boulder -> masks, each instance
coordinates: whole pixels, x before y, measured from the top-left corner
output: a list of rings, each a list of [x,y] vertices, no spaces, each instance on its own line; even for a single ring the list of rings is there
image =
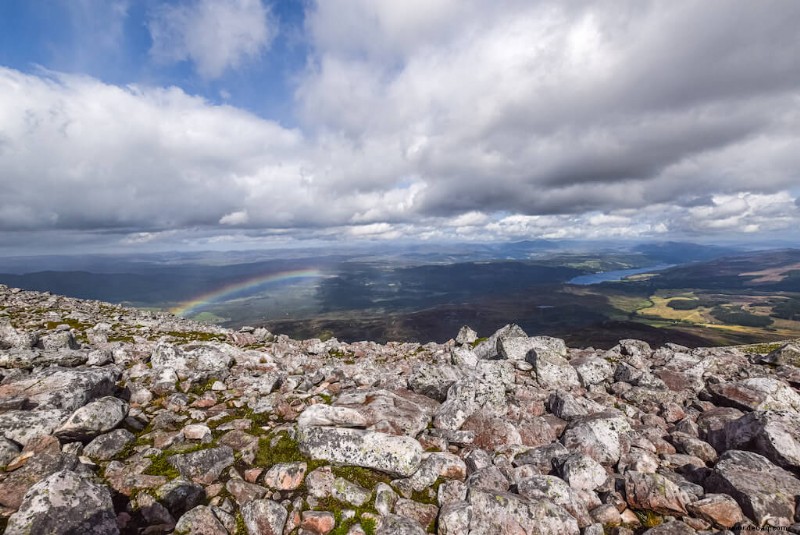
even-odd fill
[[[303,411],[297,419],[297,423],[299,427],[320,426],[328,426],[349,427],[366,428],[368,424],[367,418],[354,408],[334,406],[323,404],[316,404],[310,406]]]
[[[707,492],[726,494],[732,497],[739,505],[744,513],[759,526],[766,524],[777,526],[788,526],[794,523],[796,496],[800,495],[800,481],[787,471],[773,464],[767,459],[759,454],[737,450],[730,450],[722,454],[713,471],[702,484]]]
[[[299,429],[298,435],[301,451],[310,458],[380,470],[402,477],[411,476],[418,468],[422,460],[423,450],[419,443],[411,437],[390,435],[372,431],[327,427],[307,427]]]
[[[686,514],[686,505],[689,500],[677,485],[662,475],[629,471],[625,473],[625,492],[628,504],[631,508],[641,510],[650,510],[660,514],[669,515],[681,515]]]
[[[794,412],[800,412],[800,395],[792,387],[777,379],[761,377],[746,379],[739,382],[710,384],[708,388],[717,404],[737,408],[745,411],[764,410],[782,410]]]
[[[575,368],[582,386],[586,387],[602,383],[611,379],[614,376],[615,366],[605,359],[597,356],[582,356],[569,361],[571,365]]]
[[[97,368],[72,369],[61,367],[50,367],[35,372],[24,378],[6,383],[0,385],[0,399],[20,398],[23,409],[60,409],[73,412],[95,398],[112,394],[121,373],[119,369],[112,366]]]
[[[437,401],[442,402],[446,400],[448,390],[452,384],[463,378],[464,374],[459,367],[450,364],[430,365],[426,364],[417,366],[413,369],[408,379],[409,388],[415,393],[426,396]]]
[[[626,418],[622,415],[611,412],[604,412],[577,419],[569,425],[562,436],[561,441],[568,450],[580,452],[591,457],[602,464],[614,465],[618,462],[624,449],[624,445],[621,436],[626,433],[630,433],[632,429]]]
[[[534,348],[527,353],[526,359],[534,368],[533,372],[539,385],[544,388],[551,389],[570,389],[580,386],[580,382],[576,371],[562,355],[552,349]]]
[[[109,460],[124,450],[127,446],[135,441],[135,435],[124,429],[118,429],[108,433],[100,435],[95,438],[84,448],[83,453],[91,458],[104,461]]]
[[[128,413],[128,404],[124,401],[112,396],[107,396],[89,403],[76,410],[54,433],[59,439],[67,441],[87,441],[101,434],[112,430],[124,420]]]
[[[14,509],[19,508],[28,490],[35,484],[57,472],[65,470],[74,470],[79,461],[74,455],[57,452],[24,453],[18,460],[24,460],[22,465],[9,472],[0,475],[0,505]]]
[[[734,499],[727,495],[723,494],[706,494],[702,499],[694,501],[687,506],[689,512],[719,527],[729,529],[744,521],[744,516],[739,505]]]
[[[205,500],[206,496],[205,489],[200,485],[182,477],[178,477],[158,487],[155,494],[160,503],[164,505],[175,518],[180,518],[185,513],[199,505]]]
[[[250,535],[283,535],[283,530],[288,517],[288,512],[284,507],[273,501],[266,499],[258,499],[247,503],[241,507],[241,512],[244,523],[247,530]]]
[[[107,487],[93,483],[86,478],[68,470],[63,470],[55,473],[32,486],[25,495],[18,511],[10,517],[5,533],[9,535],[26,535],[36,533],[64,534],[77,533],[92,535],[110,535],[119,533],[110,493]]]
[[[67,417],[69,413],[58,409],[50,409],[48,410],[14,410],[0,414],[0,432],[5,438],[13,441],[24,447],[27,443],[37,437],[51,435]]]
[[[183,515],[178,521],[173,532],[177,535],[229,535],[228,531],[220,520],[214,513],[211,507],[199,505]],[[258,532],[250,532],[251,534]]]
[[[534,535],[578,535],[580,531],[577,521],[566,510],[546,500],[528,500],[517,495],[503,492],[496,492],[479,489],[469,489],[468,502],[471,507],[469,525],[469,533],[500,533]]]
[[[762,455],[777,465],[787,469],[800,470],[800,424],[796,413],[783,411],[754,411],[726,424],[724,432],[726,449],[747,450]]]
[[[168,457],[167,461],[179,471],[181,475],[196,482],[207,485],[213,483],[220,475],[223,471],[234,463],[233,450],[227,446],[201,450],[185,454],[178,454]]]
[[[528,478],[517,483],[519,495],[530,500],[547,500],[563,508],[573,516],[577,522],[579,527],[583,528],[591,524],[592,520],[585,505],[575,490],[562,480],[554,476],[541,475]]]

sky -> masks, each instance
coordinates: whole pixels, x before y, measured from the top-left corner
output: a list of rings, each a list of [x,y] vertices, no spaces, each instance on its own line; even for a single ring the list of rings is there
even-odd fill
[[[687,240],[704,242],[778,240],[800,242],[800,2],[792,0],[595,0],[274,0],[3,0],[0,4],[0,254],[266,247],[342,241],[413,242],[566,239]]]

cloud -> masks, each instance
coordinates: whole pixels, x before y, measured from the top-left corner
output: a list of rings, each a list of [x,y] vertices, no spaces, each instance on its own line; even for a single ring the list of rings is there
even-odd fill
[[[226,70],[239,67],[248,60],[253,60],[268,48],[276,33],[269,11],[260,0],[195,0],[174,5],[164,4],[153,10],[147,25],[153,42],[150,53],[158,61],[165,63],[191,61],[200,75],[207,79],[219,78]]]
[[[603,3],[513,2],[442,4],[435,16],[418,25],[396,2],[317,2],[308,16],[316,53],[297,95],[308,128],[342,134],[368,150],[382,151],[387,168],[417,175],[426,188],[417,200],[421,214],[448,216],[474,211],[511,211],[525,214],[562,213],[641,206],[672,200],[694,190],[699,195],[716,190],[730,193],[755,187],[768,192],[791,186],[794,176],[788,171],[800,162],[796,89],[800,84],[800,37],[792,28],[800,18],[800,6],[773,3],[769,9],[738,1],[725,10],[706,3],[623,2],[613,7]],[[352,32],[355,27],[376,28],[373,32]]]
[[[116,86],[88,77],[46,72],[27,74],[0,67],[0,230],[26,232],[59,230],[109,232],[136,242],[140,233],[170,239],[256,242],[261,239],[475,239],[739,236],[744,232],[795,235],[800,222],[796,171],[800,166],[800,33],[800,4],[768,0],[759,4],[737,0],[724,5],[699,1],[531,2],[526,0],[458,1],[323,0],[306,4],[306,61],[292,73],[297,128],[289,128],[229,104],[217,106],[178,87]],[[260,1],[172,3],[151,13],[152,55],[166,62],[190,60],[209,79],[256,60],[277,33],[269,11]]]

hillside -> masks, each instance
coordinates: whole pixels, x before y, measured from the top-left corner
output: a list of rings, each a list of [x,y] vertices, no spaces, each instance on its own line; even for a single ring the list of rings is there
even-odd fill
[[[657,349],[640,340],[622,340],[608,350],[570,348],[559,338],[528,335],[516,324],[483,334],[464,326],[451,341],[425,344],[295,340],[258,328],[225,329],[154,312],[0,286],[0,531],[9,534],[69,533],[294,534],[586,534],[687,534],[770,527],[796,528],[796,505],[800,492],[800,346],[787,342],[750,346],[693,349],[667,342]]]

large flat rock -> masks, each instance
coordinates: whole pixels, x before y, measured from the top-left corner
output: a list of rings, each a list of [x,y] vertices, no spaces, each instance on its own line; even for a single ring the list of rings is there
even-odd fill
[[[706,492],[727,494],[734,498],[744,513],[759,526],[766,524],[777,526],[789,526],[794,522],[796,497],[800,495],[800,481],[787,471],[773,464],[766,458],[755,453],[737,450],[729,450],[721,456],[713,471],[704,482]]]
[[[415,439],[407,436],[398,436],[365,430],[328,427],[305,427],[298,430],[301,451],[313,459],[320,459],[343,464],[375,469],[403,477],[409,477],[418,469],[422,461],[423,449]]]

